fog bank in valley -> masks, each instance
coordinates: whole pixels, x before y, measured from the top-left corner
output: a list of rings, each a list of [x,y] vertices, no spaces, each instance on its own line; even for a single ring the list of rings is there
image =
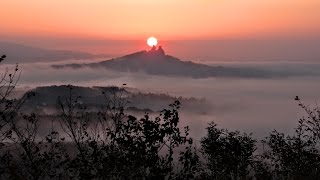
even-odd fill
[[[317,75],[312,77],[307,75],[283,78],[268,78],[264,79],[246,78],[210,78],[198,79],[179,77],[180,78],[149,75],[142,73],[121,73],[103,69],[94,69],[90,68],[76,69],[55,69],[51,68],[52,63],[34,63],[32,64],[20,64],[20,68],[22,72],[19,82],[18,88],[22,89],[26,89],[39,86],[69,84],[84,86],[107,86],[114,85],[119,86],[126,82],[128,87],[135,88],[142,92],[163,93],[167,93],[173,96],[204,98],[211,103],[212,107],[211,109],[199,114],[191,114],[187,111],[181,111],[181,120],[183,125],[190,125],[191,129],[191,133],[198,141],[205,133],[205,128],[208,122],[214,120],[222,127],[234,129],[244,130],[248,132],[253,132],[255,136],[262,137],[272,130],[275,129],[289,133],[303,114],[294,100],[293,100],[296,95],[300,96],[307,104],[314,105],[315,101],[319,100],[320,85],[317,83],[320,79]],[[276,69],[286,71],[294,71],[299,70],[309,72],[316,71],[318,64],[289,64],[278,65],[270,63],[260,65],[247,63],[242,65],[261,68]],[[239,64],[228,64],[228,66],[239,66]],[[67,62],[60,62],[54,64],[65,63]],[[204,107],[197,107],[200,109]]]

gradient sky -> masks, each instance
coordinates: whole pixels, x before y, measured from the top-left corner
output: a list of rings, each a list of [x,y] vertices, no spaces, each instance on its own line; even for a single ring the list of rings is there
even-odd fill
[[[319,37],[320,27],[320,0],[65,0],[1,0],[0,5],[1,9],[0,14],[0,20],[1,24],[0,35],[67,37],[97,38],[110,39],[133,40],[144,39],[149,36],[153,35],[161,39],[171,40],[202,39],[252,38],[267,37]]]

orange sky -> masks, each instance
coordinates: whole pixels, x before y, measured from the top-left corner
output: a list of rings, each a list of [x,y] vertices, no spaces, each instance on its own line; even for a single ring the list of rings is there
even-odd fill
[[[88,37],[125,40],[130,39],[138,39],[145,38],[152,35],[165,40],[188,39],[240,38],[246,37],[293,36],[319,36],[320,28],[320,0],[1,0],[0,5],[1,9],[0,14],[0,33],[4,34],[17,35],[48,36],[54,37],[57,36]]]

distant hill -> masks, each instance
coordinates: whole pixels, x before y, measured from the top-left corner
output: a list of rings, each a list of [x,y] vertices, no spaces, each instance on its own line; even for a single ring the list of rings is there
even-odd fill
[[[245,67],[235,67],[213,66],[191,62],[192,61],[183,61],[175,57],[168,55],[166,55],[161,46],[157,50],[154,46],[151,51],[142,51],[131,54],[121,57],[109,60],[99,62],[91,63],[77,63],[61,65],[52,65],[52,67],[57,69],[64,68],[71,68],[76,69],[85,67],[96,68],[103,68],[116,71],[125,72],[143,72],[151,75],[174,76],[198,78],[219,77],[233,77],[248,78],[252,77],[257,78],[265,78],[277,76],[278,77],[284,77],[290,75],[289,73],[277,72],[269,72],[265,70]]]
[[[45,62],[58,61],[76,59],[86,59],[104,57],[108,57],[108,55],[104,55],[100,54],[98,55],[82,52],[63,50],[51,50],[29,46],[8,42],[0,42],[0,55],[4,54],[8,56],[7,57],[3,63],[20,63],[41,62]]]
[[[211,108],[208,102],[204,99],[177,97],[171,96],[167,94],[163,94],[143,93],[136,90],[133,93],[130,88],[126,88],[122,90],[118,87],[113,86],[107,87],[87,87],[71,86],[74,97],[81,96],[81,102],[89,108],[88,111],[92,111],[94,112],[100,110],[102,105],[104,105],[106,99],[105,96],[108,96],[112,93],[122,93],[125,102],[127,103],[126,108],[128,111],[132,111],[140,113],[151,112],[156,112],[161,110],[178,99],[182,104],[182,109],[187,109],[191,112],[199,112],[203,113]],[[60,86],[52,86],[38,87],[32,90],[35,94],[35,96],[28,100],[24,106],[23,105],[24,110],[31,111],[44,112],[40,114],[48,114],[48,112],[55,114],[57,113],[57,101],[59,96],[63,100],[70,95],[69,87],[65,85]]]

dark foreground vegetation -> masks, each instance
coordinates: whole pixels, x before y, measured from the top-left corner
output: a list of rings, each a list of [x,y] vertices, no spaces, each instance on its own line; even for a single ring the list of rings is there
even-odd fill
[[[307,116],[299,120],[294,134],[286,135],[275,130],[260,143],[249,134],[219,128],[214,122],[210,123],[207,128],[207,135],[203,137],[198,148],[189,135],[189,128],[179,126],[179,112],[180,102],[176,101],[166,109],[162,110],[158,117],[150,117],[147,113],[141,119],[125,113],[126,102],[121,91],[111,92],[103,92],[104,102],[94,119],[89,114],[86,106],[70,85],[68,89],[68,97],[57,97],[57,107],[60,111],[59,120],[59,126],[63,131],[63,135],[50,122],[46,122],[51,129],[46,136],[39,135],[39,126],[40,120],[36,113],[26,114],[20,109],[27,101],[31,101],[35,94],[30,92],[18,99],[9,97],[19,78],[19,70],[17,65],[16,69],[3,71],[0,86],[0,179],[28,179],[32,180],[45,179],[175,179],[202,179],[235,180],[253,179],[264,180],[278,179],[282,180],[315,179],[320,179],[320,149],[319,145],[320,131],[320,111],[318,107],[312,109],[302,104],[299,97],[294,98],[305,111]],[[263,145],[262,151],[257,151],[258,143]],[[0,62],[6,57],[2,55]]]

